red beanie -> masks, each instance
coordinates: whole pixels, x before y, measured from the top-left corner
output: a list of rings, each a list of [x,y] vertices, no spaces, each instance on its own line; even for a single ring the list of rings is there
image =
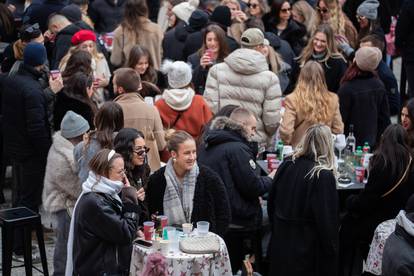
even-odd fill
[[[91,40],[92,41],[96,42],[96,36],[94,32],[89,30],[80,30],[72,36],[71,41],[72,45],[76,46],[77,45],[85,41]]]

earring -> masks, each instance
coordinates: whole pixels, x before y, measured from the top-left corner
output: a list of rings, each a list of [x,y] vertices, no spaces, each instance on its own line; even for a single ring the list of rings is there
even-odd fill
[[[174,161],[172,162],[176,162],[176,158],[171,159]]]

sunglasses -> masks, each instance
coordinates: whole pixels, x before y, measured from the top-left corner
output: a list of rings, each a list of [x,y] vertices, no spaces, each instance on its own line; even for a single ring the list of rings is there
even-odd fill
[[[250,9],[251,8],[255,9],[256,8],[260,6],[257,4],[252,4],[248,3],[247,5]]]
[[[320,14],[324,14],[329,12],[330,11],[326,8],[321,8],[317,7],[317,10]]]
[[[143,155],[148,153],[150,150],[150,148],[149,148],[145,146],[145,147],[137,149],[134,149],[133,152],[135,153],[139,156],[143,156]]]
[[[283,13],[286,13],[291,11],[293,9],[289,8],[287,8],[279,10]]]
[[[40,27],[38,23],[36,23],[28,27],[23,31],[30,34],[31,34],[36,31],[39,31]]]

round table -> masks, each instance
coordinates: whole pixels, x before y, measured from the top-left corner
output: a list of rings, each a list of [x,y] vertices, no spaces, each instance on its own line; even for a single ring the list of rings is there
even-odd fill
[[[226,276],[231,276],[232,272],[227,248],[222,238],[210,232],[209,235],[214,235],[218,237],[220,241],[220,252],[213,254],[188,254],[176,249],[172,249],[165,255],[168,275],[176,276],[217,276],[221,275]],[[152,248],[148,248],[134,243],[132,254],[130,271],[132,275],[141,275],[145,269],[147,257],[152,253],[157,252],[161,252]]]

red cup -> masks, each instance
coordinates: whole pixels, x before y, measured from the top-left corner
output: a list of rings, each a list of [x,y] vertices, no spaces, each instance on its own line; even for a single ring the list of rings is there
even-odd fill
[[[270,170],[270,172],[275,169],[273,168],[275,165],[275,161],[277,161],[277,155],[272,153],[270,153],[266,155],[267,163],[269,172]]]
[[[355,167],[356,181],[359,183],[363,183],[364,178],[365,174],[365,168],[363,167]]]
[[[144,225],[144,236],[145,240],[149,241],[152,240],[152,236],[154,232],[154,222],[150,221],[145,221],[143,225]]]
[[[168,217],[166,216],[158,216],[157,218],[159,222],[160,226],[161,230],[162,229],[168,225]]]

